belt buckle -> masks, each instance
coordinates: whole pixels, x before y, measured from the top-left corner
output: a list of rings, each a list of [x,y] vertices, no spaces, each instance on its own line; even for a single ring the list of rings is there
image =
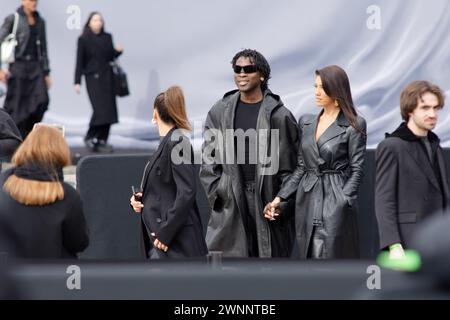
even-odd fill
[[[318,177],[322,177],[323,175],[322,171],[318,168],[316,168],[315,171],[316,176]]]
[[[313,219],[313,226],[323,226],[323,221],[319,219]]]

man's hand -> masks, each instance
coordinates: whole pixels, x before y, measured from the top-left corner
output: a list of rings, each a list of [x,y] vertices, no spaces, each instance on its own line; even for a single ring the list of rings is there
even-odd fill
[[[405,257],[405,253],[403,248],[401,244],[393,244],[395,245],[391,245],[389,249],[389,258],[392,259],[401,259]]]

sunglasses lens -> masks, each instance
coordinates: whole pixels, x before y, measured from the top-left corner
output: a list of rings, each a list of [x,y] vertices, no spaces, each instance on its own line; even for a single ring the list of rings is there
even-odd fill
[[[236,65],[235,67],[234,65],[234,72],[238,74],[242,72],[242,70],[245,74],[257,72],[257,69],[255,65],[240,66]]]

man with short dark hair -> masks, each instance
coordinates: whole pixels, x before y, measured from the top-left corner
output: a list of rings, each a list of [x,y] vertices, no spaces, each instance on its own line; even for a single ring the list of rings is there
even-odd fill
[[[416,225],[425,218],[448,207],[450,195],[442,149],[440,145],[438,136],[432,132],[438,121],[439,111],[443,108],[445,99],[444,94],[440,88],[426,81],[414,81],[407,86],[401,94],[400,105],[401,112],[404,122],[391,134],[387,134],[385,139],[379,145],[376,151],[376,172],[375,209],[378,222],[381,249],[389,249],[391,258],[400,258],[404,256],[404,248],[409,248],[411,240],[416,230]]]
[[[284,210],[279,219],[270,222],[264,218],[263,211],[264,205],[271,201],[280,189],[285,177],[289,175],[296,167],[298,132],[296,120],[277,95],[273,94],[268,88],[268,81],[270,77],[270,67],[266,59],[258,51],[246,49],[236,54],[232,60],[235,83],[238,89],[227,93],[209,111],[205,126],[203,152],[203,161],[200,173],[201,182],[207,194],[211,209],[211,214],[207,231],[206,242],[210,251],[222,251],[225,257],[290,257],[294,239],[293,206]]]

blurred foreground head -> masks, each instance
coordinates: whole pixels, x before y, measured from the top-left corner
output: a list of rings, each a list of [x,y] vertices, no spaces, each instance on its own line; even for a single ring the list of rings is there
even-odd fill
[[[422,223],[415,236],[412,243],[412,248],[418,251],[421,257],[422,265],[420,272],[424,275],[435,280],[438,284],[446,287],[450,289],[450,231],[450,210],[448,209],[442,214],[436,214]]]
[[[70,150],[61,132],[57,129],[48,125],[38,124],[30,133],[22,144],[17,150],[12,159],[14,167],[14,172],[6,181],[3,188],[13,199],[25,205],[46,205],[64,199],[64,192],[62,184],[63,180],[62,169],[66,166],[70,165]]]

